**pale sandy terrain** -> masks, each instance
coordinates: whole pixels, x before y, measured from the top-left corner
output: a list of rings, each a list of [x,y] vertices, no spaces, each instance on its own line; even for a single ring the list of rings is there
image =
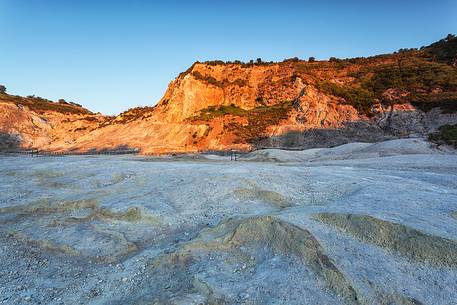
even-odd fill
[[[0,304],[323,304],[419,304],[442,305],[457,304],[457,154],[443,147],[437,149],[421,139],[405,139],[374,144],[354,143],[332,148],[295,151],[264,150],[245,155],[237,162],[231,162],[228,157],[209,155],[176,159],[134,156],[0,157]]]

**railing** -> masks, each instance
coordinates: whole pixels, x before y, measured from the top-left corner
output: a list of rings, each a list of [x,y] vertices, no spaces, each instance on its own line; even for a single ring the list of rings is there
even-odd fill
[[[85,155],[117,155],[134,154],[138,154],[139,151],[135,149],[127,150],[113,150],[91,151],[80,152],[76,151],[50,151],[34,149],[24,149],[22,150],[8,150],[0,151],[0,154],[9,154],[14,155],[18,154],[20,155],[41,156],[71,156],[76,155],[74,156]]]
[[[232,151],[231,149],[230,154],[231,161],[237,161],[237,151],[233,150]]]
[[[20,149],[22,150],[16,149],[10,149],[8,150],[0,150],[0,154],[15,154],[32,155],[36,155],[39,153],[38,149]]]

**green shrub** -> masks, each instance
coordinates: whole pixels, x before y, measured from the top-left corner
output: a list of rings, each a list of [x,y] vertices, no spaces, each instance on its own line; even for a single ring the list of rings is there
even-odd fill
[[[240,143],[253,142],[257,141],[265,136],[265,132],[269,126],[277,125],[281,121],[287,119],[289,114],[293,107],[293,101],[286,101],[270,106],[260,106],[250,110],[245,111],[244,115],[248,122],[246,125],[239,125],[235,123],[229,124],[228,128],[233,130],[236,137],[235,142]]]
[[[375,95],[380,96],[386,90],[390,88],[399,88],[407,90],[411,92],[416,92],[421,91],[430,92],[435,89],[438,88],[444,91],[457,91],[457,70],[451,66],[445,64],[425,61],[415,58],[409,58],[407,59],[399,59],[398,63],[382,65],[371,69],[365,73],[373,72],[373,76],[363,84],[364,88],[371,90]]]
[[[443,113],[453,113],[457,112],[457,92],[443,92],[445,93],[418,94],[414,94],[410,96],[411,104],[422,111],[427,112],[435,108],[439,107]]]
[[[236,137],[235,143],[239,143],[252,142],[257,140],[263,136],[266,129],[270,126],[278,124],[282,120],[287,119],[293,104],[291,101],[287,101],[270,106],[261,106],[248,110],[242,109],[233,104],[232,105],[216,107],[211,106],[200,111],[200,115],[190,118],[191,121],[208,121],[218,117],[229,115],[245,118],[248,123],[242,125],[235,122],[228,123],[225,127],[234,133]]]
[[[453,125],[452,125],[447,124],[440,127],[438,132],[430,135],[429,138],[431,141],[440,143],[443,142],[449,144],[455,144],[457,140],[457,124]]]
[[[217,107],[213,106],[210,106],[204,109],[200,110],[200,114],[197,116],[192,117],[191,120],[210,120],[221,116],[228,115],[243,116],[246,112],[247,111],[233,104],[230,105],[225,105]]]
[[[203,75],[199,72],[197,71],[193,71],[192,74],[195,79],[203,81],[208,84],[222,88],[223,88],[229,85],[236,85],[240,87],[246,86],[247,85],[247,81],[243,79],[237,79],[233,81],[232,82],[227,79],[222,79],[224,80],[220,81],[209,75]]]
[[[373,106],[374,96],[371,92],[365,89],[361,88],[348,86],[344,85],[340,85],[330,82],[323,82],[318,84],[318,88],[323,92],[343,99],[345,104],[351,105],[359,112],[367,115],[371,115],[371,107]]]
[[[447,37],[426,47],[421,48],[426,55],[430,56],[433,60],[452,64],[456,62],[457,56],[457,38],[455,35],[449,34]]]
[[[13,95],[9,95],[5,93],[0,93],[0,101],[11,102],[17,105],[27,106],[29,109],[38,113],[42,113],[46,111],[53,111],[62,113],[83,114],[92,114],[89,110],[72,104],[66,103],[53,102],[53,101],[43,98],[32,95],[25,97],[17,96]]]

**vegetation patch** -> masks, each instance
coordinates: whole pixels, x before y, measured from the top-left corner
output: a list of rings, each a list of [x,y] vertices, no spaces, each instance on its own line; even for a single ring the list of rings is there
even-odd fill
[[[0,102],[9,102],[19,106],[27,106],[31,110],[41,114],[47,111],[53,111],[62,113],[81,114],[92,114],[92,112],[82,107],[78,104],[67,102],[54,102],[50,100],[44,98],[33,96],[24,97],[6,94],[0,92]]]
[[[243,79],[237,79],[233,81],[229,81],[228,79],[224,79],[220,81],[211,76],[207,75],[203,75],[199,72],[197,71],[193,71],[192,74],[195,79],[203,81],[208,84],[210,84],[222,88],[231,85],[236,85],[240,87],[247,86],[247,81]]]
[[[399,58],[395,64],[389,64],[369,69],[367,72],[372,72],[374,76],[362,84],[365,88],[369,89],[378,96],[386,90],[390,88],[402,88],[412,92],[427,92],[441,90],[444,92],[457,90],[457,70],[453,67],[449,65],[436,62],[429,62],[414,57],[412,58]]]
[[[121,123],[126,123],[139,119],[146,117],[155,109],[155,106],[146,106],[142,107],[137,107],[131,108],[124,112],[119,115],[118,117],[122,119],[118,122]]]
[[[217,117],[226,116],[224,115],[245,116],[248,111],[241,108],[233,104],[229,105],[225,105],[217,107],[215,106],[210,106],[200,111],[200,115],[192,117],[191,120],[195,121],[202,120],[206,121],[211,120]]]
[[[245,110],[233,104],[226,106],[218,106],[220,107],[211,106],[200,111],[200,114],[189,119],[192,121],[209,121],[218,117],[222,117],[227,115],[244,118],[247,120],[248,124],[241,124],[235,121],[229,123],[224,127],[228,130],[234,133],[236,137],[235,143],[240,143],[253,142],[264,137],[264,133],[269,126],[277,125],[280,121],[288,118],[288,115],[293,106],[293,101],[285,101],[287,102],[280,103],[270,106],[260,106],[249,110]]]
[[[451,64],[455,63],[457,58],[457,38],[455,35],[449,34],[447,37],[425,48],[423,48],[426,53],[432,57],[435,61],[441,61],[446,63]]]
[[[326,81],[319,84],[318,87],[319,90],[326,93],[343,99],[345,104],[351,105],[360,113],[371,115],[371,108],[373,105],[374,96],[372,92],[363,88],[353,86],[341,85]]]
[[[413,94],[411,98],[411,104],[422,111],[427,112],[435,108],[439,107],[443,113],[453,113],[457,112],[457,92],[444,92],[446,93],[428,94]]]
[[[343,85],[336,84],[326,80],[318,82],[317,86],[323,92],[344,99],[345,103],[353,106],[362,114],[370,115],[372,106],[377,102],[389,105],[409,102],[423,111],[428,111],[439,106],[445,113],[452,113],[457,111],[457,68],[444,63],[429,61],[424,54],[409,50],[407,54],[393,55],[391,63],[384,63],[373,66],[367,65],[356,72],[348,73],[354,80]],[[408,93],[400,98],[389,99],[384,94],[391,89]]]
[[[438,132],[429,135],[429,140],[433,142],[440,143],[445,143],[450,145],[454,145],[457,141],[457,124],[451,125],[447,124],[440,127]]]
[[[115,117],[116,116],[107,117],[104,121],[100,123],[98,127],[104,127],[113,124],[126,124],[131,122],[137,120],[143,119],[149,117],[155,108],[155,106],[146,106],[142,107],[137,107],[131,108]]]
[[[204,64],[212,66],[222,65],[235,64],[239,65],[242,67],[264,66],[272,65],[278,63],[271,61],[267,61],[269,62],[264,61],[260,58],[255,59],[257,60],[251,60],[248,62],[244,62],[239,60],[231,61],[225,61],[219,60],[207,61],[203,62]]]
[[[240,143],[251,142],[255,142],[265,137],[264,133],[269,126],[273,126],[279,124],[281,120],[286,120],[290,111],[292,110],[293,105],[293,101],[287,101],[285,102],[270,106],[260,106],[248,111],[246,117],[248,121],[248,124],[244,125],[235,124],[235,126],[232,124],[228,126],[228,129],[233,128],[233,131],[236,136],[235,142]]]

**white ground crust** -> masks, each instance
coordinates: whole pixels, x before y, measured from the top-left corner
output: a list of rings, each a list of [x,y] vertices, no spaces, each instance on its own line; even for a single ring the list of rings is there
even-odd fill
[[[197,160],[171,160],[125,156],[31,157],[0,156],[0,304],[364,304],[457,304],[457,250],[457,207],[457,155],[450,150],[434,148],[421,139],[403,139],[374,144],[354,143],[334,148],[299,151],[263,150],[241,157],[242,161],[230,162],[227,157],[205,156]]]

